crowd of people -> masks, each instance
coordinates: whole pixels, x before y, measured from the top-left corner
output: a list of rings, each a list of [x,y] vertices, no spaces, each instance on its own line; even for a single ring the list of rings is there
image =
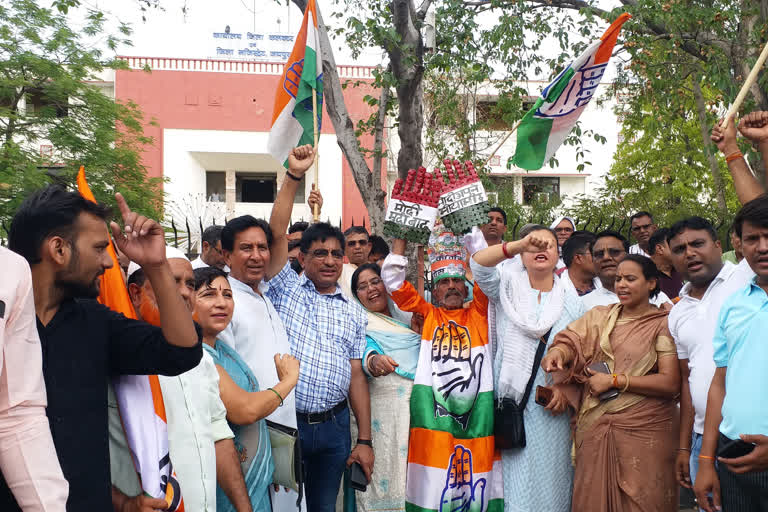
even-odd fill
[[[414,269],[405,237],[388,241],[356,225],[343,232],[326,222],[289,224],[297,188],[315,156],[311,146],[295,147],[268,221],[245,215],[203,231],[201,254],[195,259],[168,245],[161,225],[131,210],[120,194],[115,195],[123,224],[104,229],[110,210],[54,184],[28,196],[12,219],[8,249],[0,248],[0,342],[2,357],[0,384],[0,510],[141,512],[168,509],[166,500],[145,494],[123,421],[133,405],[121,403],[115,390],[127,375],[158,375],[167,421],[169,455],[186,511],[383,510],[606,512],[677,510],[680,486],[693,488],[702,511],[768,511],[768,353],[761,339],[768,315],[768,197],[736,146],[737,126],[716,126],[711,137],[726,158],[740,202],[729,236],[735,251],[727,255],[711,222],[695,215],[659,228],[651,212],[639,211],[630,217],[634,246],[618,231],[580,231],[571,217],[560,217],[550,225],[527,224],[509,241],[505,210],[491,207],[486,222],[463,235],[454,234],[438,219],[426,249],[432,285],[427,294],[406,279]],[[114,265],[109,244],[115,244],[135,320],[98,304],[103,273]],[[768,161],[768,111],[746,115],[737,128]],[[322,195],[313,188],[307,203],[322,208]],[[275,443],[275,432],[296,444]]]

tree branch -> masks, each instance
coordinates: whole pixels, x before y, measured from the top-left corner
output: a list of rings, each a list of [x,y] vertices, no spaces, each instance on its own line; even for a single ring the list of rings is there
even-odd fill
[[[374,127],[373,168],[372,174],[374,190],[381,189],[381,178],[382,164],[384,157],[383,150],[383,134],[384,132],[390,91],[388,86],[384,85],[381,89],[379,104],[379,109]]]

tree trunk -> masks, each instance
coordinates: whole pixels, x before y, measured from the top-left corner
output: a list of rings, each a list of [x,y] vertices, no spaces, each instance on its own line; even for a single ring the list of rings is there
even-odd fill
[[[723,181],[718,162],[716,156],[712,150],[712,146],[708,129],[707,117],[705,101],[703,96],[698,77],[693,77],[693,88],[703,145],[706,152],[715,187],[718,209],[722,220],[727,216],[727,206]]]

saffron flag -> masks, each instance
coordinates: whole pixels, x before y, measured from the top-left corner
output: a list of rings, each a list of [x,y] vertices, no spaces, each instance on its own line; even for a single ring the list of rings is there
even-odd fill
[[[114,380],[114,388],[127,440],[144,493],[154,498],[165,499],[169,506],[167,510],[173,512],[184,512],[184,505],[178,481],[172,467],[169,454],[167,423],[164,404],[158,377],[154,375],[120,376]],[[111,242],[107,249],[113,262],[113,266],[105,271],[101,278],[99,302],[113,310],[129,318],[137,318],[128,294],[125,281],[120,268],[115,248]],[[85,199],[96,202],[95,198],[87,183],[83,165],[77,175],[78,190]]]
[[[525,114],[517,130],[517,143],[516,152],[509,162],[525,170],[538,170],[551,158],[566,138],[596,91],[607,66],[622,26],[631,16],[624,12],[618,19],[613,22],[600,39],[591,44],[584,53],[559,73],[555,79],[545,88],[531,110]]]
[[[322,65],[320,50],[317,9],[315,0],[308,0],[301,28],[290,56],[285,66],[276,94],[271,128],[268,144],[268,152],[287,168],[288,155],[293,148],[306,144],[314,144],[313,111],[313,90],[317,98],[317,114],[318,133],[321,129],[323,88]]]

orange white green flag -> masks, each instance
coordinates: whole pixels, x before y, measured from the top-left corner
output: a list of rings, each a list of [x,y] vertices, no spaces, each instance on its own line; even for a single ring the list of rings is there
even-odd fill
[[[184,512],[184,505],[179,484],[170,460],[166,414],[158,377],[154,375],[131,375],[117,377],[113,382],[125,434],[144,493],[148,496],[167,500],[169,512]],[[109,308],[129,318],[137,318],[128,294],[126,284],[118,260],[114,245],[111,242],[107,249],[114,265],[105,271],[101,278],[100,293],[98,301]],[[95,202],[95,198],[86,180],[84,169],[81,165],[77,178],[78,190],[85,199]]]
[[[321,128],[322,114],[323,82],[316,0],[308,0],[302,24],[293,49],[287,62],[276,93],[272,123],[268,144],[268,152],[287,167],[288,155],[293,148],[306,144],[314,145],[313,100],[313,89],[317,99],[317,118],[318,132]]]
[[[517,150],[508,163],[527,170],[538,170],[551,158],[566,138],[596,91],[608,64],[622,26],[631,16],[624,12],[609,27],[601,38],[594,42],[576,59],[558,74],[556,78],[545,88],[531,110],[525,114],[517,129]]]

